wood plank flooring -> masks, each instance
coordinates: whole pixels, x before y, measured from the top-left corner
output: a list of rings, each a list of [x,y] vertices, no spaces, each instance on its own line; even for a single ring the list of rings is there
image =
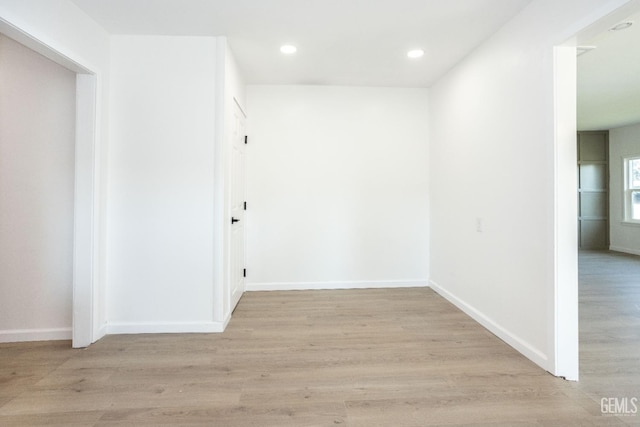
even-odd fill
[[[600,397],[640,396],[639,331],[639,292],[640,258],[594,253],[582,254],[584,273],[581,277],[581,382],[573,383],[557,379],[527,360],[429,289],[350,290],[246,293],[224,334],[110,335],[85,350],[69,349],[69,342],[0,344],[0,426],[58,425],[63,426],[128,426],[195,425],[218,426],[322,426],[533,425],[564,426],[640,424],[640,417],[601,416]]]
[[[599,400],[603,397],[635,397],[639,399],[638,407],[640,411],[640,257],[632,255],[610,252],[587,251],[580,254],[580,376],[579,389],[595,400]],[[640,412],[634,417],[625,417],[624,421],[630,424],[640,425]]]

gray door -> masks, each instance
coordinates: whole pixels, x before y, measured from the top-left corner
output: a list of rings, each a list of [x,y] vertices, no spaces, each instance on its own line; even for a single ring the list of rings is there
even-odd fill
[[[608,131],[578,132],[578,167],[579,225],[579,249],[609,249],[609,205],[608,188],[609,184],[608,169]]]

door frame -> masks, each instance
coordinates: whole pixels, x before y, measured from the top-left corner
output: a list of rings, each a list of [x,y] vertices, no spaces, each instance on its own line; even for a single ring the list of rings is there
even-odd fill
[[[231,134],[230,130],[232,111],[236,104],[247,118],[242,105],[236,97],[241,95],[234,86],[233,78],[233,58],[225,36],[220,36],[216,38],[215,114],[214,167],[214,204],[213,227],[214,231],[213,240],[213,320],[216,332],[224,331],[231,318],[230,252],[230,184],[229,179]]]
[[[233,272],[234,264],[233,238],[230,238],[227,253],[229,257],[229,297],[229,309],[232,314],[237,304],[246,290],[246,282],[243,277],[243,283],[240,296],[236,302],[234,298],[234,276],[240,272]],[[233,167],[233,160],[231,155],[228,162],[229,166],[229,201],[228,203],[229,217],[232,217],[233,201],[233,194],[235,190],[232,185],[234,181],[231,176],[234,172]],[[244,131],[237,135],[241,139],[246,133],[246,122],[247,116],[236,98],[232,96],[233,102],[232,110],[239,112],[244,124],[242,128]],[[242,218],[243,223],[242,226],[243,231],[242,235],[243,245],[243,266],[246,266],[246,205]],[[242,148],[245,150],[244,157],[243,173],[244,199],[246,203],[246,145]],[[229,232],[229,236],[233,236],[232,224],[228,222]],[[233,146],[236,141],[230,141],[230,151],[233,151]],[[232,134],[232,138],[237,137]]]
[[[577,177],[575,171],[577,160],[576,144],[577,140],[577,88],[577,69],[576,46],[587,42],[621,20],[640,10],[640,0],[614,0],[605,4],[590,16],[587,21],[576,22],[572,27],[567,29],[561,43],[554,47],[554,62],[553,66],[554,82],[554,140],[553,149],[554,171],[553,179],[554,197],[554,251],[551,255],[554,268],[548,316],[549,321],[549,332],[553,374],[574,381],[579,380],[578,264],[578,248],[576,220],[577,216]]]
[[[75,61],[27,30],[0,17],[0,33],[37,52],[76,74],[75,162],[74,167],[74,206],[72,326],[71,335],[73,348],[86,347],[101,337],[101,328],[95,318],[97,311],[98,299],[99,243],[99,183],[98,132],[97,121],[99,73],[89,65]]]

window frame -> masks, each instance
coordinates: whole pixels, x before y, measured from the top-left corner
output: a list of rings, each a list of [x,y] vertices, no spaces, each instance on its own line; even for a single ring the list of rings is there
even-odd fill
[[[624,222],[634,224],[640,224],[640,218],[633,218],[633,201],[634,193],[640,194],[640,185],[633,186],[633,182],[631,162],[640,161],[640,156],[632,156],[623,158],[624,166],[623,170],[624,172]]]

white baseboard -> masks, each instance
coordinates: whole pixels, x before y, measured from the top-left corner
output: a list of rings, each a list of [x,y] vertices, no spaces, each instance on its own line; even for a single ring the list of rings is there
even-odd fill
[[[223,332],[229,320],[227,319],[222,322],[181,322],[171,323],[149,322],[131,323],[109,322],[107,326],[107,334],[138,334],[161,333],[216,333]]]
[[[72,339],[72,328],[54,328],[52,329],[30,329],[8,330],[0,330],[0,343],[20,342],[39,341],[68,340]]]
[[[426,287],[430,286],[427,280],[403,280],[399,281],[355,281],[333,282],[282,282],[260,283],[246,283],[246,291],[279,291],[302,290],[326,290],[349,289],[368,289],[391,288]]]
[[[617,252],[627,253],[629,254],[636,255],[640,256],[640,250],[635,249],[631,249],[617,246],[611,246],[610,245],[609,250]]]
[[[526,357],[544,369],[550,372],[549,360],[548,356],[523,339],[516,335],[464,301],[444,289],[433,281],[430,281],[430,286],[434,291],[453,304],[492,333]]]

